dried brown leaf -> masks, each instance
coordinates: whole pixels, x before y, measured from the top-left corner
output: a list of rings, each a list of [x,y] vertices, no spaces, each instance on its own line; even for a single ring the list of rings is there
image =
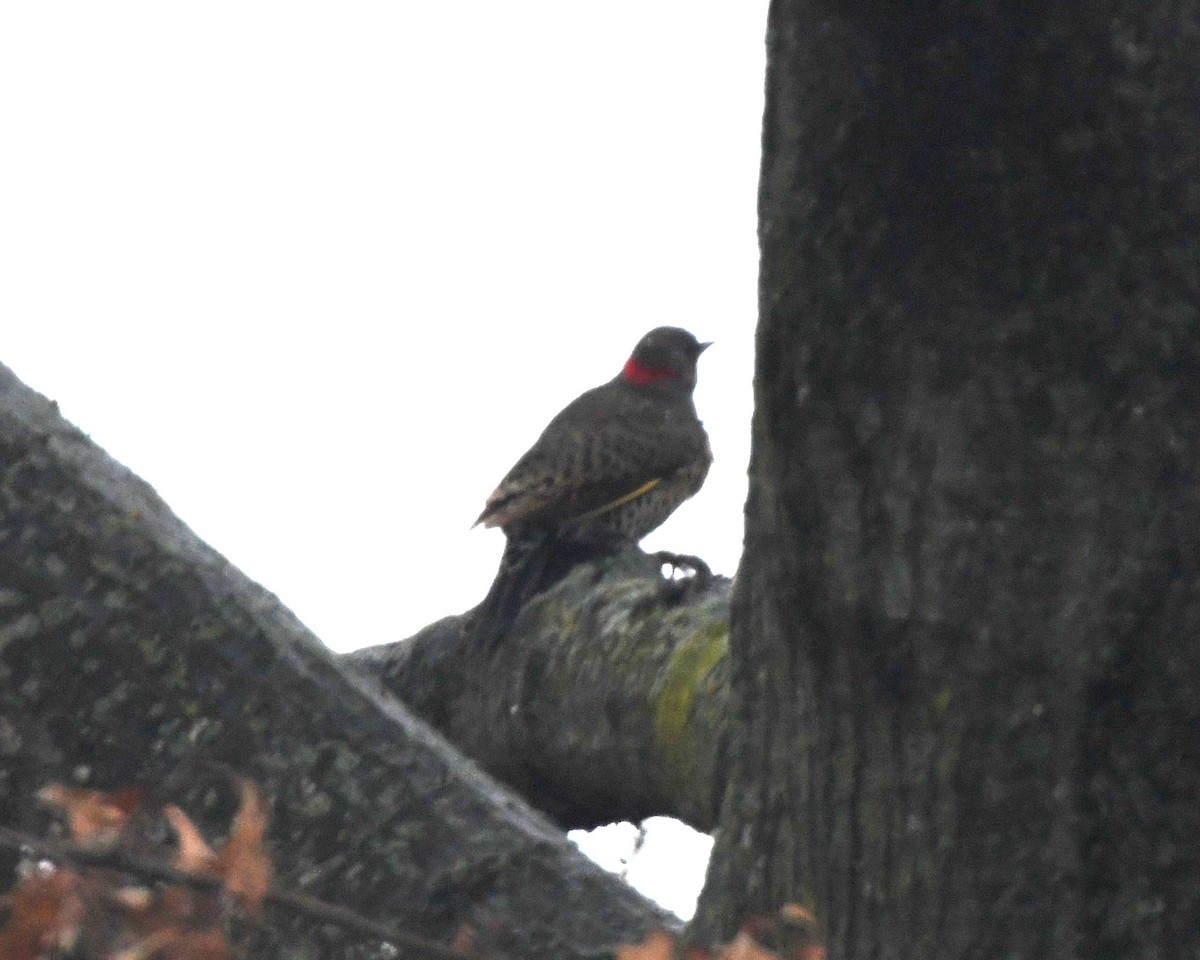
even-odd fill
[[[0,932],[0,960],[44,960],[78,942],[90,956],[111,960],[232,960],[233,952],[224,929],[229,901],[217,894],[176,883],[151,889],[119,880],[117,872],[57,870],[31,877],[2,899],[11,914]],[[249,780],[239,779],[241,801],[224,846],[215,851],[189,816],[176,805],[161,808],[178,839],[172,855],[155,842],[153,852],[183,872],[220,879],[226,892],[246,911],[259,911],[271,880],[271,863],[264,844],[269,810],[261,791]],[[80,845],[91,848],[121,846],[135,851],[145,838],[134,837],[129,820],[143,803],[142,791],[103,792],[50,783],[38,796],[63,810],[73,837]]]
[[[265,799],[256,785],[247,778],[239,778],[241,803],[232,825],[228,839],[218,855],[217,871],[223,879],[227,892],[237,900],[245,911],[252,913],[260,912],[262,902],[270,886],[271,874],[271,861],[264,844],[269,814]]]
[[[450,943],[451,948],[466,956],[479,956],[478,943],[478,935],[475,929],[468,924],[464,923],[459,927]]]
[[[718,960],[780,960],[779,955],[757,942],[750,936],[744,933],[739,933],[729,944],[722,948],[718,955]]]
[[[111,847],[119,840],[132,815],[144,801],[144,791],[135,788],[114,792],[99,791],[52,782],[37,793],[37,798],[64,811],[72,837],[80,845],[95,849]]]
[[[218,856],[202,835],[199,829],[181,808],[169,803],[163,809],[163,814],[175,831],[178,841],[178,847],[173,863],[176,868],[191,873],[214,876],[217,872]]]
[[[38,873],[24,879],[1,900],[10,913],[8,920],[0,931],[0,956],[6,960],[37,960],[52,950],[69,950],[79,938],[86,912],[84,893],[85,878],[74,870],[56,869],[45,873]]]
[[[665,931],[655,930],[642,943],[622,945],[617,948],[617,960],[672,960],[675,938]]]
[[[214,927],[201,930],[193,930],[167,927],[154,931],[138,941],[108,954],[104,960],[233,960],[234,953],[223,930]]]
[[[795,903],[789,903],[782,906],[775,915],[750,918],[742,927],[737,938],[726,950],[734,949],[740,939],[748,940],[772,957],[779,957],[788,960],[825,960],[826,951],[820,937],[819,924],[815,915],[810,909]],[[740,954],[732,960],[743,960]]]

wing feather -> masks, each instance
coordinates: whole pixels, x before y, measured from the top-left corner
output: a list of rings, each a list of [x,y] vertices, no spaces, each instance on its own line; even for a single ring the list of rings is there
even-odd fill
[[[490,496],[477,522],[489,528],[527,521],[551,525],[604,513],[642,496],[690,462],[707,447],[707,440],[695,419],[681,417],[676,421],[655,417],[653,407],[637,407],[619,416],[599,416],[589,403],[593,390],[562,411],[548,426],[531,449],[516,463]]]

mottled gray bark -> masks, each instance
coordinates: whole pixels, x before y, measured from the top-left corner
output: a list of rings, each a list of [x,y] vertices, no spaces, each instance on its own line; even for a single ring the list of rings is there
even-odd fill
[[[558,828],[480,772],[401,706],[351,675],[272,597],[199,542],[150,490],[58,417],[54,407],[0,370],[0,823],[38,833],[47,823],[30,796],[47,781],[76,779],[107,789],[141,784],[163,793],[211,825],[224,826],[232,809],[218,763],[254,778],[275,802],[270,838],[281,883],[412,932],[444,940],[465,923],[478,932],[480,949],[495,957],[591,957],[665,922],[665,916],[579,854]],[[379,955],[335,929],[272,913],[246,955],[326,958]],[[12,856],[0,861],[5,886],[11,878]]]
[[[964,5],[774,0],[770,14],[768,94],[760,200],[761,304],[747,540],[732,610],[732,769],[698,931],[708,936],[740,917],[795,899],[814,907],[825,923],[831,957],[1147,958],[1200,956],[1200,477],[1200,11],[1194,2],[1018,3],[990,0]]]
[[[720,576],[700,582],[663,580],[658,559],[632,548],[610,559],[578,566],[561,584],[532,601],[494,652],[474,650],[467,615],[440,620],[409,640],[346,655],[347,663],[381,682],[466,754],[566,827],[588,827],[619,820],[639,821],[653,815],[675,816],[702,831],[713,828],[723,784],[723,747],[727,713],[729,580]]]

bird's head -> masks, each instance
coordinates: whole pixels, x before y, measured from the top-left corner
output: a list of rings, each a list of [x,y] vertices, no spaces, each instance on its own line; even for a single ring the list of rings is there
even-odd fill
[[[650,331],[637,343],[620,376],[628,383],[641,387],[659,386],[684,390],[689,393],[696,386],[698,357],[711,343],[698,341],[690,332],[678,327],[663,326]]]

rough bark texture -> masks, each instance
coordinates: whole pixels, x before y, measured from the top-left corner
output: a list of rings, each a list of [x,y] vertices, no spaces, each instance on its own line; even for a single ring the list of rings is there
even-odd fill
[[[664,915],[582,856],[553,825],[477,770],[398,704],[349,674],[276,600],[195,539],[150,490],[59,418],[53,406],[0,369],[0,823],[40,833],[47,821],[31,802],[32,792],[50,780],[80,780],[106,788],[146,784],[216,826],[228,823],[231,790],[210,789],[225,778],[213,766],[221,763],[258,781],[275,802],[271,836],[280,882],[417,934],[445,940],[462,924],[473,926],[488,957],[594,957],[667,921]],[[275,914],[255,933],[247,955],[327,958],[386,954],[336,930]],[[7,855],[0,864],[7,886],[14,860]]]
[[[1200,396],[1200,15],[1194,2],[1021,3],[986,0],[966,5],[775,0],[770,14],[768,95],[760,201],[761,302],[747,542],[732,609],[733,765],[699,930],[794,899],[810,902],[825,921],[831,957],[1196,957],[1200,951],[1200,490],[1196,481]]]
[[[658,559],[633,548],[617,556],[577,567],[560,585],[535,600],[520,616],[509,635],[490,653],[475,649],[467,625],[471,614],[443,619],[406,641],[347,654],[344,662],[379,681],[468,756],[567,827],[590,827],[619,820],[639,821],[653,815],[675,816],[702,831],[713,828],[723,787],[724,741],[728,704],[728,616],[731,581],[717,576],[703,583],[664,581]]]

